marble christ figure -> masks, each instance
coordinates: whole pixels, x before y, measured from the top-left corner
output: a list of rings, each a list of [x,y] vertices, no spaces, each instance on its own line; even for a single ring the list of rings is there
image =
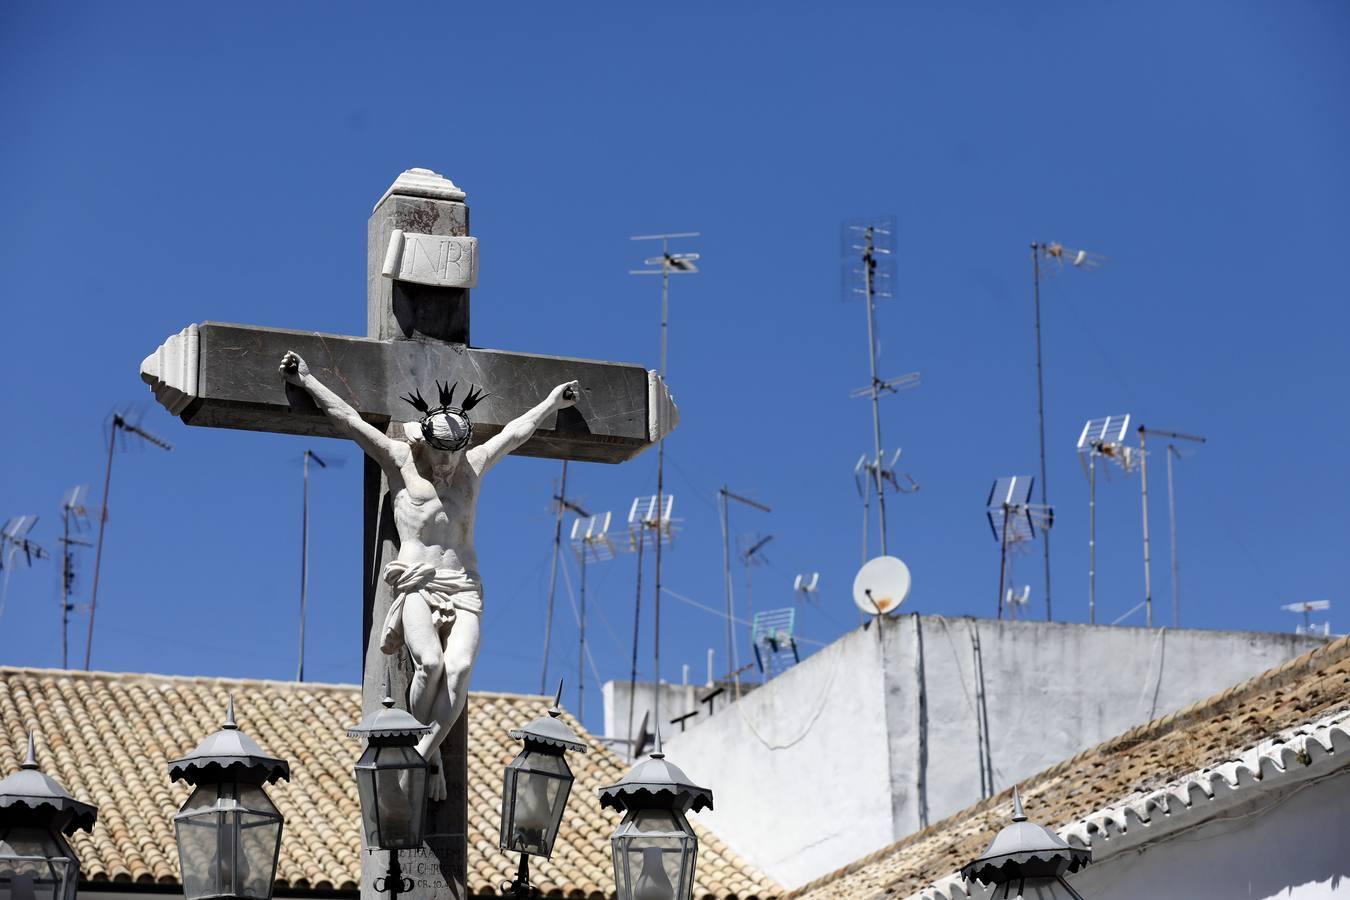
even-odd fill
[[[434,766],[439,748],[465,706],[471,669],[478,651],[483,600],[474,542],[475,513],[483,476],[498,462],[527,441],[547,414],[575,405],[578,381],[558,385],[541,403],[507,424],[498,434],[471,449],[472,425],[467,414],[485,395],[472,386],[456,407],[453,400],[457,386],[438,385],[440,403],[432,408],[417,390],[404,399],[423,415],[419,421],[403,422],[400,436],[389,436],[363,420],[357,412],[315,378],[298,353],[287,352],[278,367],[287,381],[304,389],[328,418],[380,465],[387,479],[400,545],[396,559],[386,566],[381,576],[389,584],[394,598],[381,633],[381,650],[394,655],[406,646],[415,667],[410,690],[410,713],[433,727],[416,748]],[[437,765],[428,785],[428,798],[441,801],[446,795],[443,765]]]

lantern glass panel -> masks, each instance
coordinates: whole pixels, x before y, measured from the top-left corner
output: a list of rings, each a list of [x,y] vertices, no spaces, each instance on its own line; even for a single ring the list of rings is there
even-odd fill
[[[216,897],[232,897],[266,900],[272,896],[283,819],[259,784],[225,782],[198,785],[175,819],[185,900]]]
[[[0,827],[0,900],[74,900],[79,870],[74,853],[59,833],[36,827]]]
[[[387,850],[416,848],[422,845],[425,810],[427,763],[414,746],[370,744],[355,766],[367,847]]]
[[[698,840],[681,812],[668,809],[638,809],[629,813],[614,834],[612,844],[618,900],[688,900],[692,895]]]
[[[508,766],[505,773],[500,840],[500,845],[504,850],[549,857],[558,833],[574,777],[561,752],[528,746]]]

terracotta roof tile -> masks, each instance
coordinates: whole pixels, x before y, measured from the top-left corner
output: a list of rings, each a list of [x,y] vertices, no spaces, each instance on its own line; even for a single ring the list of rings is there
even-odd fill
[[[1314,747],[1307,740],[1327,741],[1350,726],[1342,713],[1350,707],[1350,637],[1343,637],[1227,690],[1091,748],[1020,783],[1023,804],[1034,820],[1058,830],[1077,822],[1069,832],[1081,844],[1116,821],[1124,832],[1127,816],[1137,817],[1157,800],[1150,793],[1201,790],[1212,797],[1211,778],[1228,785],[1254,779],[1257,771],[1275,763],[1255,749],[1264,742],[1281,743],[1287,731],[1301,735],[1299,748]],[[978,855],[1011,814],[1011,790],[990,798],[787,894],[789,898],[847,900],[885,896],[901,898],[923,891],[925,896],[965,896],[965,890],[949,877],[963,864]],[[1142,801],[1116,806],[1131,796]],[[924,890],[938,882],[940,889]]]
[[[99,819],[92,834],[80,832],[72,840],[86,881],[178,884],[178,860],[171,819],[187,795],[188,786],[168,781],[167,764],[217,729],[229,693],[235,697],[240,725],[268,752],[291,761],[291,779],[268,789],[286,821],[278,870],[278,889],[355,889],[359,879],[359,801],[352,769],[362,747],[344,733],[360,716],[359,690],[353,686],[26,669],[0,667],[0,774],[18,769],[27,728],[39,732],[39,763],[77,798],[99,805]],[[516,860],[497,849],[502,771],[520,747],[506,732],[540,714],[551,698],[474,691],[469,701],[469,892],[490,895],[514,875]],[[568,757],[577,778],[553,859],[532,861],[531,878],[545,896],[606,897],[614,892],[608,839],[619,816],[601,811],[595,790],[620,778],[627,766],[564,712],[564,718],[589,746],[587,754]],[[742,900],[780,895],[781,889],[694,821],[701,844],[695,897]]]

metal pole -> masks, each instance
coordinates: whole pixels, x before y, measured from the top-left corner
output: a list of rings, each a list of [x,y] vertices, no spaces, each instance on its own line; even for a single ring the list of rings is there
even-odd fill
[[[662,546],[660,530],[663,516],[664,435],[659,442],[658,451],[657,494],[656,518],[657,522],[656,544],[654,549],[653,662],[654,695],[653,708],[653,726],[658,736],[661,727],[660,708],[661,690],[660,631],[662,575]],[[663,381],[667,376],[668,314],[669,276],[671,259],[668,247],[668,238],[663,238],[662,277],[662,314],[660,371]]]
[[[586,624],[586,560],[589,546],[589,542],[583,542],[580,557],[580,601],[579,624],[578,692],[577,717],[580,721],[584,713],[584,681],[586,640],[585,636]]]
[[[1010,510],[1009,505],[1006,501],[1003,505],[1003,525],[1000,542],[1001,548],[1000,576],[997,602],[998,618],[1002,620],[1003,612],[1003,605],[1007,559],[1007,530]],[[1009,611],[1011,617],[1011,607]]]
[[[552,623],[563,519],[566,503],[567,460],[565,458],[562,462],[562,469],[555,525],[555,538],[550,570],[546,612],[540,694],[547,694],[547,685]]]
[[[1146,430],[1142,424],[1138,429],[1140,441],[1142,513],[1143,533],[1144,576],[1146,627],[1151,628],[1153,623],[1152,614],[1151,573],[1149,525],[1147,468]]]
[[[625,736],[631,740],[633,738],[632,727],[635,708],[636,681],[640,630],[640,610],[642,591],[642,566],[645,549],[645,539],[646,523],[642,522],[638,534],[635,614],[634,618],[633,643],[630,678],[627,727]],[[659,543],[660,537],[659,530],[656,538]]]
[[[730,671],[735,672],[739,667],[738,657],[735,644],[733,617],[734,613],[731,575],[730,571],[728,489],[724,484],[719,493],[722,505],[721,514],[721,523],[723,542],[724,572],[724,587],[726,614],[726,632],[727,656],[730,663]]]
[[[302,554],[299,607],[299,639],[297,681],[302,683],[304,679],[305,622],[307,591],[308,531],[308,496],[310,451],[306,449],[303,454],[302,527]]]
[[[62,513],[63,525],[61,578],[61,620],[62,642],[62,669],[68,668],[68,616],[70,608],[69,601],[69,588],[71,577],[69,525],[70,510],[63,505]]]
[[[90,666],[100,569],[108,512],[107,508],[116,436],[118,429],[125,423],[120,415],[114,415],[112,425],[109,431],[110,437],[102,503],[100,510],[100,523],[91,595],[84,661],[84,669],[88,671]]]
[[[1095,466],[1096,453],[1094,449],[1089,455],[1089,478],[1090,482],[1089,513],[1090,524],[1089,535],[1089,624],[1095,624]]]
[[[880,545],[881,555],[887,555],[887,523],[884,486],[881,471],[881,436],[879,406],[880,396],[878,386],[875,333],[873,269],[875,265],[873,228],[869,226],[865,231],[865,248],[863,256],[863,267],[868,319],[869,362],[871,378],[871,392],[874,432],[874,476],[878,500]]]
[[[1173,457],[1177,452],[1174,445],[1169,444],[1167,448],[1167,471],[1171,565],[1173,620],[1173,628],[1179,628],[1180,603],[1179,598],[1179,568],[1173,474]]]
[[[1047,491],[1046,454],[1041,331],[1041,323],[1039,293],[1039,265],[1040,243],[1032,243],[1034,296],[1035,334],[1037,386],[1037,405],[1039,436],[1040,468],[1040,501],[1043,506],[1048,506]],[[1050,533],[1047,529],[1043,535],[1043,542],[1046,616],[1047,621],[1052,620],[1050,546]]]

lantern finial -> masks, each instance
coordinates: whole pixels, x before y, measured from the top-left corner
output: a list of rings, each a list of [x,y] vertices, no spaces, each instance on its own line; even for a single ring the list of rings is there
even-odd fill
[[[654,730],[654,737],[655,745],[650,757],[657,760],[664,759],[664,753],[662,747],[661,733],[659,723]]]
[[[34,732],[30,730],[27,736],[27,748],[25,760],[21,766],[22,769],[29,770],[37,770],[38,768],[35,756],[35,739]]]
[[[564,683],[564,680],[560,678],[559,684],[557,690],[553,704],[547,711],[550,716],[557,718],[561,713],[561,700]]]
[[[384,683],[384,695],[382,703],[385,709],[392,709],[395,704],[392,694],[392,676],[390,667],[386,667]]]
[[[228,695],[227,706],[225,721],[222,728],[229,730],[237,730],[238,726],[235,718],[234,703],[232,694]]]
[[[1027,818],[1023,810],[1017,786],[1014,786],[1013,793],[1013,802],[1014,808],[1012,821],[1017,822],[1027,821]]]

